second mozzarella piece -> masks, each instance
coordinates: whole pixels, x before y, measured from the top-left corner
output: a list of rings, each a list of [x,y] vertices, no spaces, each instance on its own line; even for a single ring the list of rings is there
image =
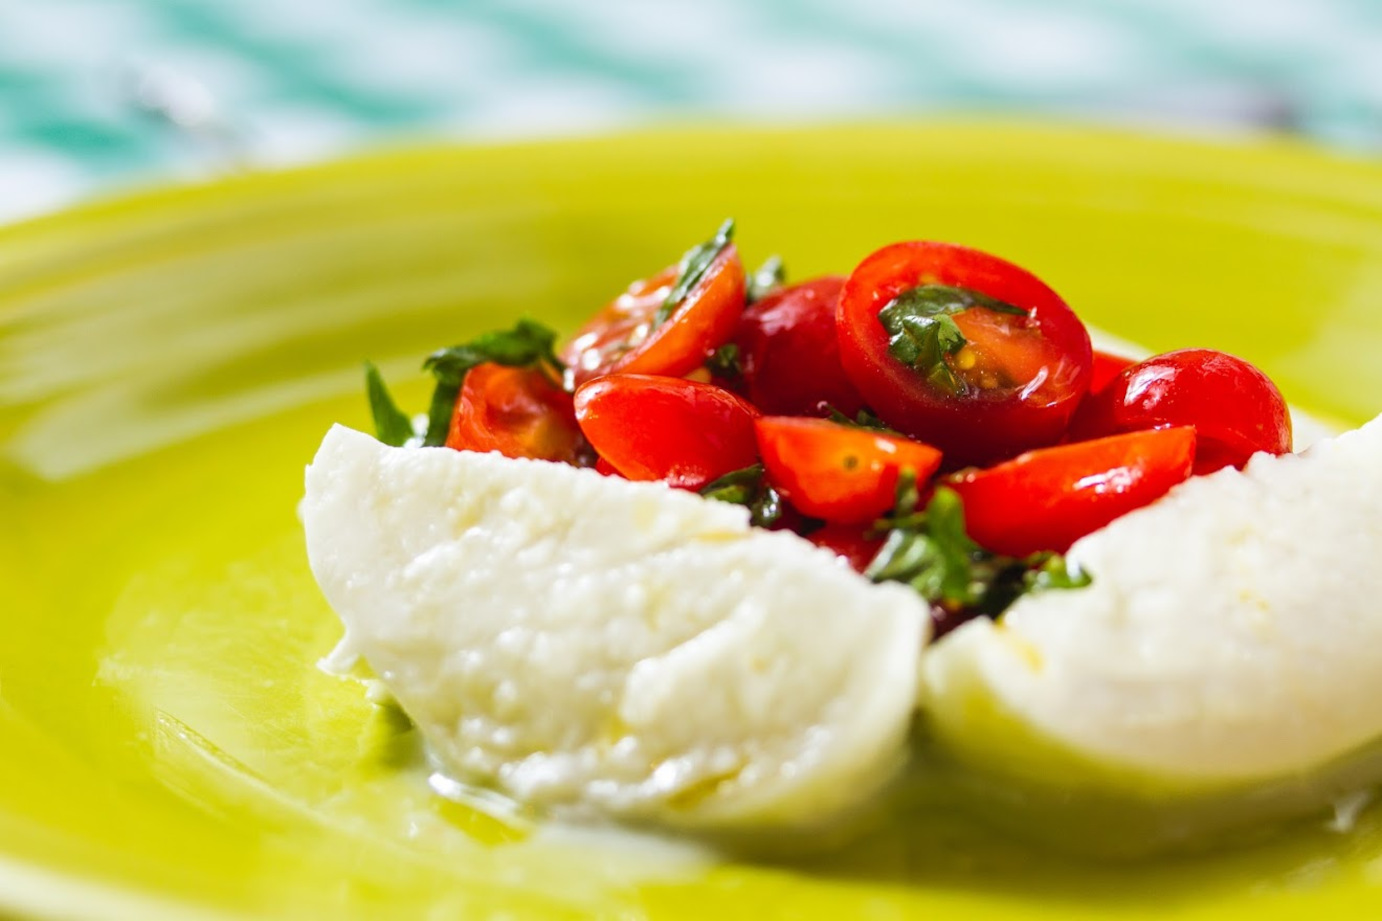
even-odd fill
[[[948,744],[983,763],[1035,770],[1041,748],[1062,750],[1087,762],[1176,783],[1231,784],[1296,774],[1324,766],[1382,736],[1382,671],[1377,662],[1382,643],[1382,420],[1318,444],[1303,455],[1256,456],[1242,473],[1231,469],[1187,482],[1150,507],[1132,513],[1074,544],[1068,558],[1094,577],[1085,589],[1032,595],[1018,601],[997,624],[983,619],[966,625],[927,651],[924,669],[932,723]]]

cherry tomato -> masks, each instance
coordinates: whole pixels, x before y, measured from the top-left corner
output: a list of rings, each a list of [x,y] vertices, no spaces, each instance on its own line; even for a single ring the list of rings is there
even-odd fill
[[[1228,466],[1241,468],[1255,452],[1288,453],[1292,446],[1291,418],[1283,395],[1263,372],[1244,360],[1211,349],[1185,349],[1154,356],[1122,370],[1104,390],[1090,397],[1082,408],[1074,426],[1077,437],[1092,437],[1173,425],[1194,425],[1198,438],[1194,472],[1201,475]]]
[[[943,450],[949,462],[988,463],[1060,439],[1089,384],[1093,354],[1086,329],[1060,297],[1032,274],[1004,260],[971,248],[938,242],[902,242],[882,248],[865,259],[846,280],[836,316],[842,366],[864,399],[888,425]],[[945,289],[958,289],[972,306],[949,316],[963,337],[964,345],[922,371],[894,356],[880,312],[897,302]]]
[[[1110,384],[1117,375],[1126,368],[1136,363],[1135,359],[1128,358],[1101,350],[1096,349],[1093,353],[1093,361],[1089,389],[1089,393],[1093,394],[1101,391]]]
[[[963,499],[967,530],[973,541],[995,552],[1021,557],[1042,550],[1064,551],[1077,539],[1158,498],[1190,475],[1196,440],[1194,427],[1181,426],[1137,432],[1036,450],[987,469],[962,472],[946,481]]]
[[[758,446],[770,482],[803,514],[828,521],[852,523],[871,521],[892,508],[899,476],[903,469],[911,469],[920,483],[926,481],[939,467],[942,453],[934,448],[896,436],[819,419],[765,415],[755,422]]]
[[[580,464],[585,450],[584,441],[574,415],[572,397],[553,381],[543,369],[532,367],[512,367],[483,362],[467,372],[454,410],[445,445],[457,449],[483,452],[496,451],[510,458],[530,458]]]
[[[598,453],[614,470],[631,480],[662,480],[673,486],[694,490],[727,473],[758,462],[753,423],[758,412],[744,400],[714,385],[662,376],[617,374],[591,381],[577,390],[574,399],[576,417],[587,439]]]
[[[822,415],[826,405],[852,418],[865,404],[840,364],[835,315],[844,277],[827,276],[782,289],[749,306],[742,316],[735,336],[748,398],[763,412],[781,415]]]
[[[831,550],[848,562],[852,568],[861,573],[866,569],[876,555],[884,540],[881,536],[873,536],[868,525],[829,523],[806,535],[806,539],[815,545]]]
[[[572,340],[562,354],[573,387],[614,372],[675,376],[682,376],[701,366],[705,359],[732,337],[745,303],[745,275],[736,247],[730,243],[711,263],[701,278],[683,297],[666,320],[654,328],[655,321],[680,273],[676,265],[634,284],[587,323]]]
[[[623,478],[617,469],[605,459],[601,457],[597,457],[593,466],[596,471],[602,475]]]

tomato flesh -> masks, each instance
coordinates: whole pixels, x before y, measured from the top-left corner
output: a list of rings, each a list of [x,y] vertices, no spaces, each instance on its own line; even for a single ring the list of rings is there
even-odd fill
[[[747,396],[764,414],[824,416],[828,406],[852,418],[865,404],[841,367],[835,313],[845,278],[830,275],[784,288],[747,307],[741,319],[734,339],[738,347]]]
[[[731,243],[714,260],[666,320],[655,327],[655,320],[680,272],[676,265],[646,279],[636,282],[579,330],[562,354],[573,389],[590,380],[615,372],[674,376],[682,376],[696,369],[733,335],[745,303],[745,275],[736,247]]]
[[[822,420],[796,417],[764,416],[755,421],[758,448],[770,482],[802,514],[832,522],[854,523],[872,521],[892,508],[901,471],[910,469],[922,483],[940,467],[941,451],[900,437]]]
[[[976,543],[995,552],[1021,557],[1043,550],[1064,552],[1075,540],[1154,500],[1190,476],[1197,438],[1193,427],[1181,426],[1131,433],[1032,451],[987,469],[962,472],[946,481],[963,499],[967,532]]]
[[[1292,449],[1291,417],[1284,397],[1268,377],[1254,366],[1232,355],[1209,349],[1183,349],[1155,356],[1124,368],[1103,390],[1091,396],[1082,408],[1074,426],[1077,437],[1091,437],[1176,425],[1194,425],[1198,439],[1194,473],[1208,473],[1226,466],[1242,467],[1254,453],[1285,454]]]
[[[638,481],[663,481],[675,487],[696,490],[718,477],[758,462],[753,423],[758,411],[736,395],[710,384],[663,376],[616,374],[594,380],[577,389],[574,399],[575,415],[582,431],[602,460],[621,476]]]
[[[1089,385],[1093,352],[1086,329],[1060,297],[1031,273],[982,251],[946,243],[911,241],[886,246],[866,258],[847,279],[836,314],[842,367],[867,404],[890,426],[944,451],[954,462],[989,463],[1060,439]],[[979,306],[952,317],[969,342],[964,349],[946,359],[950,371],[966,383],[963,392],[949,392],[893,355],[879,313],[902,294],[927,285],[942,285],[977,292],[1024,311],[1026,316],[1010,316]]]
[[[528,458],[577,464],[583,460],[584,441],[574,414],[572,397],[554,382],[543,369],[532,367],[513,367],[484,362],[467,371],[452,417],[445,445],[454,449],[484,452],[494,451],[512,458]]]

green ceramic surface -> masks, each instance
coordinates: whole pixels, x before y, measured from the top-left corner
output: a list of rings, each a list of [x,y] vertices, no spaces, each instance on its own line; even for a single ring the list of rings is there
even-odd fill
[[[836,855],[775,862],[694,858],[672,848],[551,833],[430,795],[416,766],[416,739],[352,685],[315,669],[339,633],[307,570],[295,509],[304,466],[330,422],[367,426],[359,362],[373,357],[415,407],[427,397],[417,360],[432,348],[528,314],[568,329],[634,277],[664,265],[732,214],[749,263],[780,251],[794,277],[848,269],[875,246],[903,238],[941,238],[982,246],[1037,271],[1091,321],[1156,349],[1191,344],[1225,347],[1261,363],[1295,402],[1349,422],[1382,408],[1382,168],[1291,146],[1221,145],[1018,124],[858,125],[773,132],[693,130],[500,148],[427,150],[151,193],[0,230],[0,864],[0,915],[98,918],[805,918],[1338,917],[1382,914],[1382,819],[1368,811],[1350,835],[1308,824],[1249,846],[1123,865],[1059,857],[988,831],[961,811],[909,825],[904,817]]]

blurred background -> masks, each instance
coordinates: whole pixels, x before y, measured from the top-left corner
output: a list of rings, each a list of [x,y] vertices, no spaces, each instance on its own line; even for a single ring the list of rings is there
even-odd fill
[[[1382,0],[848,0],[4,0],[0,0],[0,220],[11,220],[120,188],[243,168],[308,162],[364,148],[434,139],[486,140],[581,134],[688,120],[769,123],[972,114],[1102,121],[1152,130],[1237,137],[1289,133],[1365,155],[1382,150]]]

